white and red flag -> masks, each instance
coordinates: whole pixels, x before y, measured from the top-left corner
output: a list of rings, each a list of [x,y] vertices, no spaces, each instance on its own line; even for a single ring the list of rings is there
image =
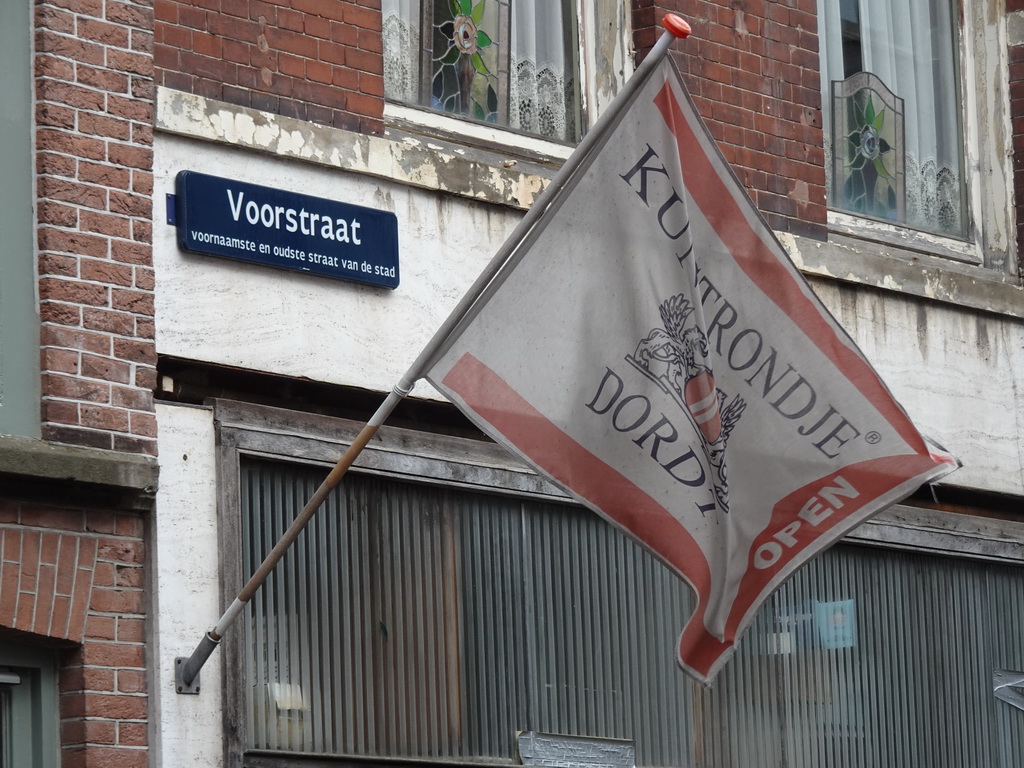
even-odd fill
[[[697,114],[674,67],[666,58],[634,92],[631,103],[604,135],[430,364],[425,376],[495,439],[514,450],[584,504],[633,536],[694,587],[698,604],[679,641],[679,662],[694,677],[710,682],[765,598],[801,564],[876,512],[959,466],[955,458],[925,441],[856,346],[816,298],[737,182]]]

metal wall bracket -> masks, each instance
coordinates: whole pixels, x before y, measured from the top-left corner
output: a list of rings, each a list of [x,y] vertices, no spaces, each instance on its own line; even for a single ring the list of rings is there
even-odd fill
[[[1024,673],[1016,671],[997,669],[993,675],[994,696],[1001,700],[1024,711]]]
[[[200,692],[200,675],[197,671],[190,685],[184,682],[184,671],[187,663],[191,657],[175,657],[175,686],[177,694],[183,694],[198,695]]]

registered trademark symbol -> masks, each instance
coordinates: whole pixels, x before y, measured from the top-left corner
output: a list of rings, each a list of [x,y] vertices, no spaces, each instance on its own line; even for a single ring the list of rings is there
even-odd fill
[[[869,444],[874,445],[879,443],[882,439],[880,434],[876,431],[871,431],[865,435],[865,439]]]

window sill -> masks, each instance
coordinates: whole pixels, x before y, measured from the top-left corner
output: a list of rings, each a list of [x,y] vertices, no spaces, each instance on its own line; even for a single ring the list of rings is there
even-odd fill
[[[944,242],[926,246],[922,240],[899,244],[875,238],[865,239],[863,231],[855,233],[848,229],[830,227],[829,239],[825,242],[778,232],[779,238],[797,267],[806,275],[833,279],[951,304],[966,308],[1024,319],[1024,291],[1016,277],[951,257],[948,251],[950,240],[937,238]]]
[[[906,251],[933,255],[967,264],[982,265],[982,259],[976,244],[953,238],[861,218],[835,211],[828,211],[828,229],[832,232],[897,248]]]
[[[157,485],[158,469],[156,460],[150,457],[91,448],[53,443],[35,439],[0,435],[0,487],[6,494],[39,496],[40,480],[45,488],[43,495],[57,499],[75,498],[80,503],[113,504],[137,511],[150,511],[153,507]]]
[[[544,163],[560,164],[570,156],[574,148],[572,144],[553,141],[513,130],[458,118],[441,112],[388,102],[385,105],[384,118],[387,126],[403,133],[418,134],[456,143],[460,146],[470,146],[489,151],[514,155]]]

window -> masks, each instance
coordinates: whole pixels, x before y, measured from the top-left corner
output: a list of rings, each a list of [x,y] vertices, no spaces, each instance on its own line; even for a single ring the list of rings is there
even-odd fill
[[[961,239],[968,233],[958,58],[958,15],[950,0],[818,0],[823,100],[823,127],[827,143],[830,208]]]
[[[12,642],[5,638],[0,654],[0,768],[44,768],[58,765],[57,685],[53,654],[39,649]]]
[[[382,0],[386,97],[392,101],[421,106],[563,142],[577,141],[581,128],[577,23],[574,0],[543,0],[511,2],[507,0]]]
[[[645,552],[589,512],[567,505],[350,474],[255,599],[242,639],[249,747],[266,767],[273,753],[305,754],[515,764],[515,734],[528,731],[632,740],[638,766],[803,767],[826,765],[888,766],[1011,767],[1024,734],[1024,718],[992,692],[996,670],[1024,670],[1024,581],[1020,567],[847,545],[837,546],[807,565],[768,601],[715,684],[705,689],[688,680],[673,663],[673,648],[692,603],[688,589]],[[240,462],[243,568],[250,571],[320,482],[323,470],[254,458]]]

